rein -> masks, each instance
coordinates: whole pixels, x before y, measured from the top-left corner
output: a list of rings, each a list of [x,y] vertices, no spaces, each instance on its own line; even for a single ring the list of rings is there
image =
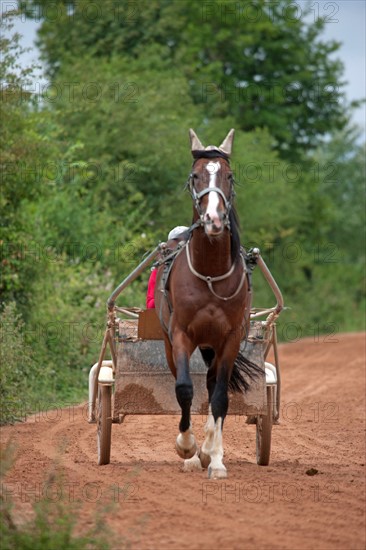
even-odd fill
[[[211,293],[217,298],[221,300],[226,301],[233,299],[240,291],[243,286],[245,280],[246,274],[246,267],[244,258],[241,253],[240,256],[242,261],[243,271],[241,279],[237,289],[232,295],[227,297],[223,297],[219,295],[214,291],[213,287],[213,283],[224,280],[230,277],[233,273],[235,269],[235,264],[234,262],[229,271],[223,275],[214,277],[209,276],[205,276],[196,271],[194,268],[190,257],[189,246],[190,241],[188,240],[185,246],[186,250],[187,263],[192,274],[201,280],[206,282]]]

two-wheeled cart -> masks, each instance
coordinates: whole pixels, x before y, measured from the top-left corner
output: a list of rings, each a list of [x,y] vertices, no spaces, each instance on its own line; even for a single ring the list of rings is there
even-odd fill
[[[98,465],[110,463],[112,423],[122,423],[127,415],[162,415],[181,414],[175,395],[175,380],[166,362],[162,329],[154,309],[147,310],[117,306],[116,301],[125,288],[130,284],[160,255],[166,244],[160,243],[113,292],[107,301],[108,319],[98,360],[89,372],[89,402],[88,421],[97,425]],[[251,249],[251,262],[258,266],[272,290],[277,302],[273,308],[251,309],[251,325],[249,335],[241,344],[241,351],[253,362],[262,367],[263,374],[256,382],[252,382],[249,391],[244,395],[232,394],[230,398],[228,414],[247,415],[247,423],[256,425],[256,460],[259,465],[268,465],[270,460],[272,425],[279,420],[281,382],[276,330],[276,321],[283,307],[282,295],[258,249]],[[208,411],[208,402],[206,386],[207,367],[204,363],[198,350],[191,356],[190,371],[194,386],[194,397],[191,410],[192,414],[206,415]],[[273,364],[267,360],[272,349]],[[110,352],[110,359],[105,359],[108,347]]]

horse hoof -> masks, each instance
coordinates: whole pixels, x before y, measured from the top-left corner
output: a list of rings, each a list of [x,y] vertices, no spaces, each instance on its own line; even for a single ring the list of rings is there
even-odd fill
[[[210,465],[208,468],[208,478],[211,479],[222,479],[227,478],[227,471],[225,467],[224,466],[221,468],[212,468]]]
[[[183,438],[182,434],[179,434],[176,441],[176,450],[179,456],[184,459],[188,459],[192,458],[195,454],[197,450],[197,446],[194,438],[191,434],[190,439],[191,446],[189,447],[185,447],[182,445],[183,441],[182,442]]]
[[[199,471],[203,470],[202,469],[200,460],[196,452],[195,454],[192,458],[185,460],[184,459],[183,470],[184,472]]]
[[[201,450],[199,453],[199,458],[202,468],[206,469],[207,468],[209,467],[211,461],[211,457],[205,453]]]
[[[176,450],[179,456],[184,459],[188,459],[192,458],[195,454],[197,449],[196,444],[190,449],[185,449],[181,448],[177,443],[176,446]]]

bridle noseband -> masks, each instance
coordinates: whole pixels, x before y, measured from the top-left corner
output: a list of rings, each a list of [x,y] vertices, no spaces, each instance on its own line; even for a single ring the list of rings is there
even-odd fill
[[[211,159],[220,157],[225,159],[229,163],[229,157],[219,151],[199,151],[197,152],[193,152],[194,160],[190,174],[186,183],[186,188],[188,188],[195,206],[200,218],[200,225],[204,225],[208,222],[204,221],[205,212],[203,212],[201,205],[201,199],[207,194],[211,192],[216,192],[223,199],[225,210],[223,222],[226,227],[230,229],[229,213],[232,207],[232,203],[235,196],[234,185],[234,179],[231,183],[229,199],[227,198],[224,192],[219,187],[208,187],[199,192],[196,191],[194,184],[194,180],[193,169],[197,161],[201,158],[207,158]]]

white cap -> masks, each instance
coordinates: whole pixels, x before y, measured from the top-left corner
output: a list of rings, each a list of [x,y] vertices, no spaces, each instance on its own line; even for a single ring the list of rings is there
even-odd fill
[[[185,226],[177,226],[171,230],[168,235],[168,240],[177,238],[180,234],[188,230],[189,228]]]

